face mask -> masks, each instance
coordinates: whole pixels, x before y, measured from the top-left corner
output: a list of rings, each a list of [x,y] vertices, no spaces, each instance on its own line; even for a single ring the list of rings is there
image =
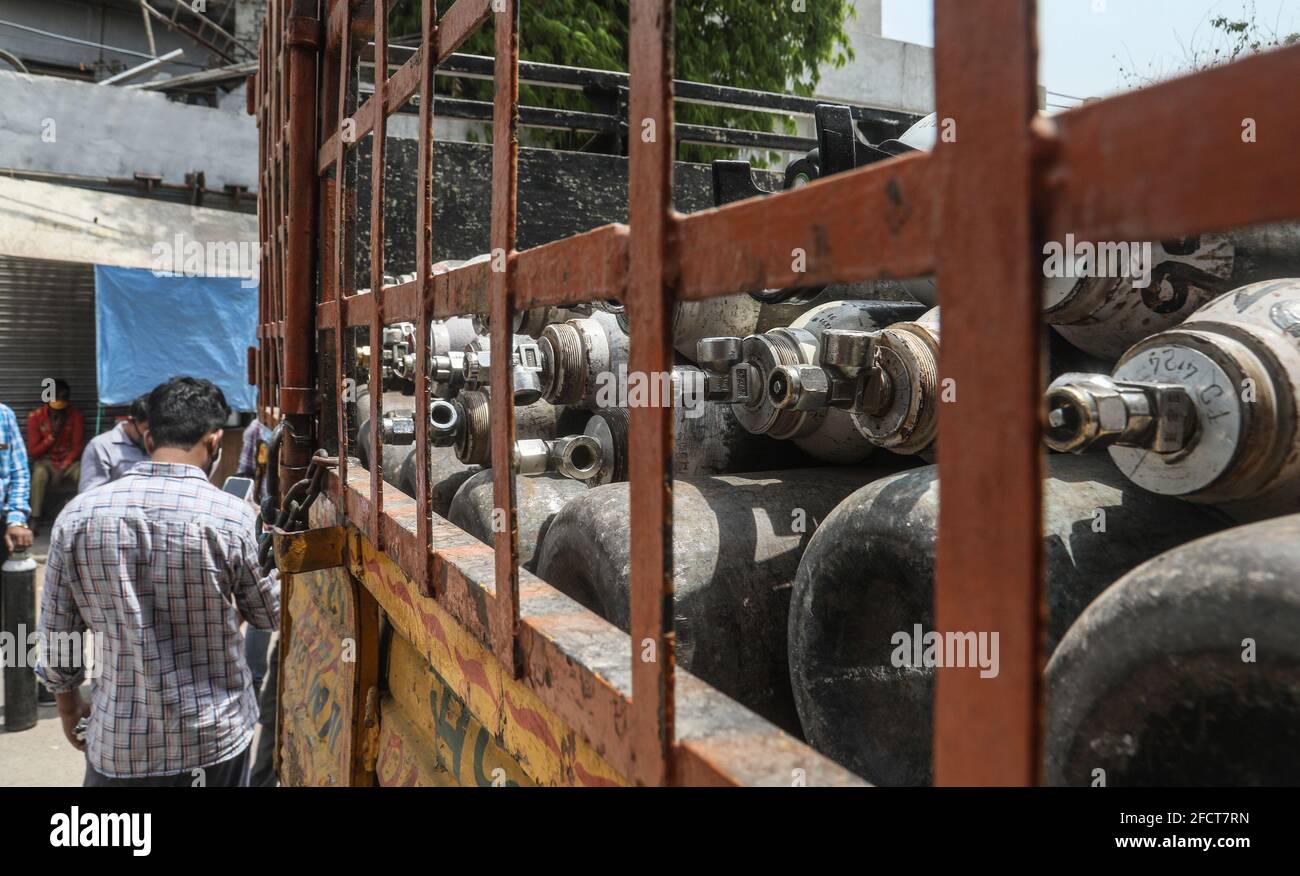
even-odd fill
[[[68,401],[56,399],[49,402],[49,407],[55,410],[65,410],[68,406]]]

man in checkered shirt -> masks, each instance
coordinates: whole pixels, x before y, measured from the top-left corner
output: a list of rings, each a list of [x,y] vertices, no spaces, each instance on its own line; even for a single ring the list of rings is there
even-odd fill
[[[241,619],[262,629],[275,629],[279,613],[279,583],[275,572],[263,578],[258,570],[255,513],[251,505],[208,482],[219,458],[224,424],[231,412],[220,389],[206,380],[181,377],[161,385],[150,394],[148,408],[150,462],[140,463],[120,479],[78,496],[63,509],[52,530],[39,619],[39,675],[56,695],[66,736],[87,758],[85,785],[213,786],[246,784],[248,752],[258,714],[240,631]],[[90,704],[83,703],[78,690],[86,671],[55,644],[88,630],[103,638],[101,674],[94,679]],[[84,744],[77,739],[74,729],[81,717],[89,717]]]

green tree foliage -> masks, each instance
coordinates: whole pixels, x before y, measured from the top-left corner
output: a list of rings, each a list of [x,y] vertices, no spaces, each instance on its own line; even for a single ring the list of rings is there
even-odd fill
[[[810,95],[817,84],[822,64],[842,66],[854,56],[843,27],[847,17],[853,14],[851,0],[682,0],[676,4],[675,51],[676,78],[760,90]],[[628,51],[628,0],[521,0],[520,53],[522,60],[626,72]],[[772,115],[713,107],[678,105],[679,122],[771,131],[779,119]],[[523,88],[520,99],[523,104],[569,109],[591,109],[582,93],[557,89]],[[390,34],[413,34],[419,31],[419,3],[406,0],[390,13]],[[494,55],[490,22],[466,43],[460,51],[484,55]],[[481,100],[490,99],[490,84],[460,81],[452,93]],[[696,161],[718,156],[719,149],[691,148],[682,155]],[[579,149],[583,143],[569,141],[562,145]]]

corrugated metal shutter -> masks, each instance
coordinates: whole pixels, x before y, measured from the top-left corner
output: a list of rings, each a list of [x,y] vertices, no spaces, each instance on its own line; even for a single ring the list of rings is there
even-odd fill
[[[27,414],[42,403],[42,379],[62,377],[72,386],[72,404],[84,415],[87,438],[95,431],[97,401],[94,274],[90,264],[37,260],[0,256],[0,401],[12,408],[25,432]],[[100,428],[112,427],[112,418],[104,414]]]

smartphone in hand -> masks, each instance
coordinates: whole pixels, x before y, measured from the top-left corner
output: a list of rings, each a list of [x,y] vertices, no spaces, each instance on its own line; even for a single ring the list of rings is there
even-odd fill
[[[231,476],[226,479],[223,486],[223,490],[246,501],[250,501],[253,494],[254,482],[251,478],[235,476]]]

